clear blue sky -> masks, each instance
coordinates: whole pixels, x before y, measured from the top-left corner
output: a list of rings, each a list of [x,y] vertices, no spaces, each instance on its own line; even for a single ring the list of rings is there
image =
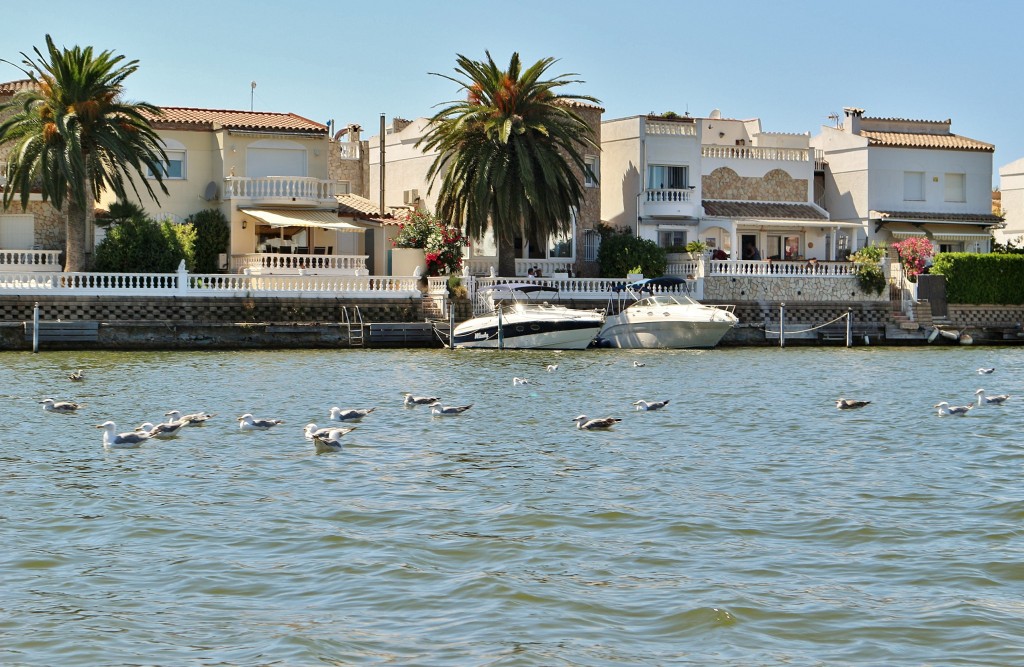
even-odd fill
[[[952,132],[995,144],[994,180],[1000,166],[1024,156],[1024,132],[1018,115],[1024,107],[1022,79],[1024,4],[1013,0],[975,2],[940,0],[863,0],[859,2],[761,1],[629,3],[622,0],[388,1],[357,3],[274,3],[251,0],[148,2],[54,0],[43,3],[19,2],[4,10],[5,29],[0,58],[16,61],[51,34],[58,44],[110,49],[140,62],[140,70],[127,81],[129,99],[163,105],[248,110],[252,94],[256,110],[292,112],[323,123],[333,118],[339,127],[354,122],[364,126],[364,138],[377,133],[380,114],[413,118],[430,114],[434,105],[457,97],[455,85],[429,72],[451,73],[457,53],[481,59],[487,49],[503,65],[514,50],[528,63],[547,56],[558,58],[552,74],[575,72],[585,83],[572,91],[600,98],[608,119],[669,110],[701,116],[716,108],[729,118],[761,117],[764,131],[817,133],[829,114],[855,105],[873,116],[953,120]],[[22,78],[15,68],[0,62],[0,81]]]

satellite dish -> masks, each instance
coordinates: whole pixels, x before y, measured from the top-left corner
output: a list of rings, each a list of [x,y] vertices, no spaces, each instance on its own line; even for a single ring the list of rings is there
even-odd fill
[[[711,111],[709,115],[710,120],[711,119],[720,119],[721,117],[721,112],[720,110],[716,108]]]
[[[217,199],[217,186],[215,182],[211,180],[206,187],[204,192],[203,197],[206,201],[211,201]]]

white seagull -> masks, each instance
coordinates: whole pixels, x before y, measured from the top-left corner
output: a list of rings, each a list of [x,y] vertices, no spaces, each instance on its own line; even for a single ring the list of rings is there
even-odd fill
[[[178,431],[187,424],[182,421],[172,421],[154,425],[152,422],[145,422],[136,428],[136,432],[145,434],[153,438],[159,438],[168,437],[176,435]]]
[[[650,402],[643,400],[639,400],[633,403],[632,405],[636,406],[636,410],[651,411],[662,409],[669,403],[669,399],[662,401],[654,401]]]
[[[376,408],[360,409],[342,409],[338,407],[332,407],[329,411],[329,418],[334,421],[348,421],[352,422],[359,421],[370,413]]]
[[[622,421],[620,418],[609,417],[590,419],[585,415],[581,414],[572,420],[576,423],[577,429],[586,430],[603,429],[607,429]]]
[[[284,423],[283,420],[275,419],[255,419],[252,414],[247,413],[238,418],[240,430],[267,430],[276,425]]]
[[[995,367],[989,368],[983,368],[985,367],[977,369],[977,373],[980,375],[986,374],[991,374],[995,371]]]
[[[83,381],[85,378],[83,370],[80,369],[68,375],[68,379],[72,381]]]
[[[990,396],[986,396],[984,389],[979,389],[975,392],[977,399],[977,405],[981,406],[986,404],[991,405],[1003,405],[1010,397],[1010,395],[1005,394]]]
[[[440,400],[436,397],[415,396],[408,392],[405,392],[404,404],[407,406],[416,405],[430,405]]]
[[[633,361],[633,367],[644,367],[646,364],[643,362],[637,361]]]
[[[147,434],[138,432],[124,433],[116,433],[116,423],[112,421],[107,421],[102,424],[95,427],[104,429],[103,442],[105,448],[124,449],[135,448],[139,447],[142,443],[151,437]]]
[[[528,379],[517,377],[513,377],[513,386],[527,385],[532,383]]]
[[[471,408],[473,404],[461,406],[444,406],[439,402],[435,402],[430,405],[432,415],[448,416],[461,414]]]
[[[304,428],[304,437],[308,440],[313,440],[318,436],[322,436],[326,437],[329,434],[333,427],[329,428],[320,428],[314,423],[309,423]]]
[[[74,413],[78,409],[84,406],[83,405],[72,401],[56,401],[50,398],[40,401],[44,410],[50,412],[56,412],[64,414]]]
[[[974,406],[973,404],[962,406],[950,406],[948,402],[943,401],[933,406],[938,409],[938,414],[942,416],[950,415],[963,416],[967,414]]]
[[[165,413],[165,416],[169,416],[171,421],[182,421],[187,426],[200,426],[216,415],[203,412],[195,413],[184,415],[178,410],[172,410]]]
[[[340,439],[346,434],[356,429],[355,426],[346,428],[336,428],[330,429],[328,434],[324,435],[314,435],[313,439],[315,447],[316,453],[336,452],[342,450],[342,443]]]
[[[558,365],[557,363],[555,364],[548,364],[546,367],[546,371],[550,373],[550,372],[554,372],[558,370]]]
[[[836,401],[836,405],[837,409],[842,410],[856,409],[864,407],[871,403],[870,401],[851,399],[845,399],[841,398]]]

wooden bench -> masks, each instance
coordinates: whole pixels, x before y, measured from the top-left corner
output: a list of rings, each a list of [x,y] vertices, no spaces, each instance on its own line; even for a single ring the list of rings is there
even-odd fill
[[[39,321],[38,341],[43,342],[98,342],[98,335],[99,321]],[[31,341],[34,337],[34,327],[32,322],[25,322],[25,339]]]

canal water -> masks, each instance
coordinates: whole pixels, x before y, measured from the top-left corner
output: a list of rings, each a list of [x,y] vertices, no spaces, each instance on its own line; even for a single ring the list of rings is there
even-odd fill
[[[378,664],[429,665],[1007,665],[1024,663],[1024,351],[1017,348],[857,348],[640,352],[374,351],[370,350],[165,353],[5,353],[0,371],[0,665],[303,665]],[[110,418],[124,431],[171,410],[216,412],[209,424],[130,450],[104,450],[98,424]],[[301,433],[306,422],[324,426],[331,406],[377,408],[346,439],[343,452],[318,455]],[[1014,395],[1004,407],[977,408],[964,417],[939,417],[932,405],[969,403],[977,389]],[[474,404],[459,417],[432,417],[424,407],[404,408],[402,391],[440,396],[447,405]],[[611,432],[576,431],[571,420],[580,413],[623,419]],[[286,421],[268,432],[239,432],[235,418],[245,412]],[[45,413],[37,401],[49,397],[86,403],[75,415]],[[837,397],[872,400],[862,411],[836,411]],[[663,412],[634,412],[637,399],[671,401]],[[80,367],[88,379],[72,384],[65,376]]]

